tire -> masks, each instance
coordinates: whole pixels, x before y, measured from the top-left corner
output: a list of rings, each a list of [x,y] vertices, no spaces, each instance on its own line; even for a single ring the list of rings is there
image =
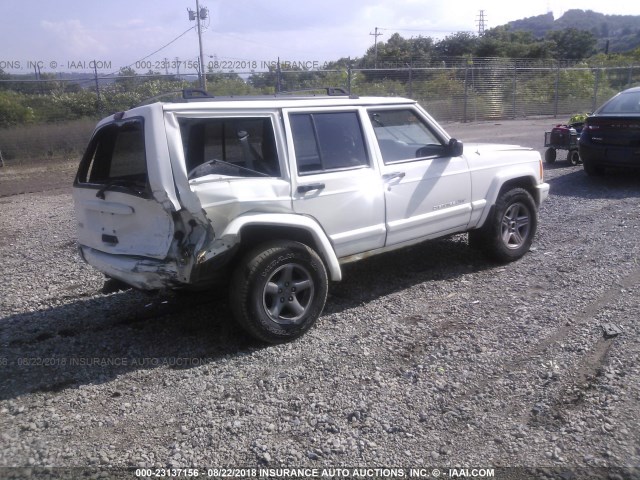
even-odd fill
[[[230,292],[230,303],[235,318],[244,330],[256,339],[273,344],[284,343],[298,338],[311,328],[321,314],[326,301],[328,289],[328,278],[324,264],[316,252],[302,243],[287,241],[274,241],[260,246],[247,254],[236,269],[232,277]]]
[[[519,259],[529,250],[537,229],[537,207],[530,193],[522,188],[514,188],[501,194],[482,228],[477,230],[469,231],[469,242],[472,247],[479,247],[491,258],[500,262],[510,262]]]
[[[568,155],[568,159],[573,166],[577,165],[581,163],[579,152],[576,150],[571,150]]]
[[[550,164],[555,162],[556,158],[556,150],[553,148],[548,148],[545,152],[545,162]]]
[[[603,167],[594,165],[590,160],[583,159],[583,168],[585,172],[588,176],[602,176],[604,175],[604,171]]]

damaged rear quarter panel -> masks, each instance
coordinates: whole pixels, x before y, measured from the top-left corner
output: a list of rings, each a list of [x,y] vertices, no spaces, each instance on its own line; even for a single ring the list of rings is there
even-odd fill
[[[245,213],[291,213],[290,183],[280,178],[228,178],[211,175],[191,181],[191,188],[198,198],[215,232],[222,232],[231,220]]]

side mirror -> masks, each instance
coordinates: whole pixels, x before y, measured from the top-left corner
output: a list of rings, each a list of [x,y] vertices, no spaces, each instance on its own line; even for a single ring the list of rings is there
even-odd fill
[[[462,155],[463,153],[463,143],[454,138],[449,139],[448,148],[448,156],[453,157],[457,157]]]

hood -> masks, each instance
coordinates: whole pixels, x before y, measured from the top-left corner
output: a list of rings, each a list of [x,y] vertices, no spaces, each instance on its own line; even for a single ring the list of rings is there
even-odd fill
[[[535,164],[537,170],[541,157],[540,152],[531,148],[515,145],[481,143],[470,143],[464,145],[464,155],[469,163],[478,167],[484,168],[495,167],[511,167],[518,164],[528,163]]]
[[[498,152],[525,151],[531,151],[531,148],[517,145],[486,143],[464,143],[464,151],[467,157],[471,157],[473,155],[479,155],[481,156]]]

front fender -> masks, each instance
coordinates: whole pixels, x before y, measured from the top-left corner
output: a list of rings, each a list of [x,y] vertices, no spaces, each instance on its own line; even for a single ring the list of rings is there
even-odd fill
[[[331,280],[339,282],[342,278],[340,265],[332,245],[327,235],[317,222],[311,218],[303,215],[270,213],[265,214],[257,213],[247,213],[232,220],[214,241],[198,255],[197,263],[203,263],[210,259],[227,251],[238,244],[241,240],[241,232],[243,228],[250,226],[272,226],[302,229],[311,235],[315,243],[315,248],[326,264]]]
[[[469,227],[480,227],[484,224],[504,185],[508,183],[512,183],[514,187],[519,186],[525,188],[532,193],[534,199],[538,205],[548,196],[548,184],[542,183],[538,183],[538,178],[534,169],[524,168],[526,169],[519,168],[517,169],[507,169],[494,177],[489,186],[484,197],[484,201],[476,202],[484,208],[473,213],[475,218],[472,217]]]

